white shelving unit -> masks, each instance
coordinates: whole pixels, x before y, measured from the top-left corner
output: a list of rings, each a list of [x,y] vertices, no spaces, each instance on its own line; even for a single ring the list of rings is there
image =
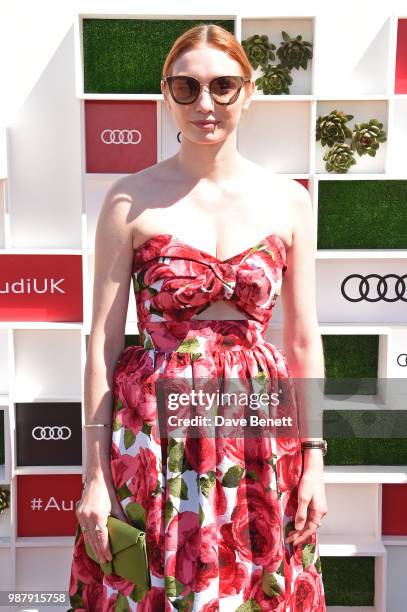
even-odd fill
[[[407,180],[407,171],[402,153],[407,135],[407,95],[393,93],[398,20],[407,18],[393,15],[384,20],[377,33],[361,30],[357,41],[346,40],[346,46],[355,45],[352,64],[350,50],[334,80],[330,67],[326,41],[317,16],[278,17],[267,14],[166,15],[97,13],[78,15],[74,25],[75,51],[65,48],[53,60],[22,109],[18,121],[0,136],[0,255],[72,254],[82,257],[83,289],[83,321],[73,322],[0,321],[0,411],[4,412],[5,464],[0,467],[0,485],[10,489],[10,507],[0,515],[0,590],[35,589],[67,590],[74,536],[22,537],[17,534],[18,478],[27,475],[81,475],[82,466],[17,466],[16,461],[16,402],[40,402],[79,402],[83,406],[83,373],[91,321],[95,231],[97,218],[106,190],[125,173],[86,171],[85,113],[88,102],[105,100],[111,105],[110,117],[114,123],[117,102],[128,101],[137,104],[148,101],[155,105],[156,157],[157,163],[177,151],[177,132],[160,94],[97,94],[84,92],[82,28],[83,18],[176,19],[233,19],[238,41],[256,33],[268,34],[273,43],[280,41],[282,29],[313,43],[313,57],[306,70],[294,71],[290,95],[268,96],[258,90],[238,129],[238,151],[264,167],[293,179],[307,181],[314,207],[315,231],[313,239],[317,239],[318,189],[321,181],[340,180]],[[407,484],[407,466],[361,466],[325,466],[329,511],[319,531],[321,556],[369,556],[375,558],[375,602],[373,607],[328,607],[336,612],[349,611],[400,612],[406,610],[403,573],[407,560],[407,536],[382,536],[382,483]],[[406,274],[407,249],[375,250],[317,250],[317,294],[321,334],[371,334],[379,336],[378,378],[407,378],[407,370],[397,363],[398,354],[407,352],[407,310],[404,302],[357,305],[340,300],[340,292],[330,290],[356,269],[360,274]],[[323,148],[315,139],[316,116],[336,108],[354,115],[354,123],[375,116],[382,121],[388,137],[375,158],[361,156],[347,174],[326,173],[322,160]],[[278,345],[282,344],[282,312],[277,301],[268,337]],[[130,296],[126,332],[138,334],[134,296]],[[370,407],[372,398],[356,401],[353,408]],[[55,73],[62,82],[66,76],[65,87],[55,87]],[[335,36],[335,20],[330,22],[330,36]],[[337,31],[337,40],[343,40],[343,32]]]

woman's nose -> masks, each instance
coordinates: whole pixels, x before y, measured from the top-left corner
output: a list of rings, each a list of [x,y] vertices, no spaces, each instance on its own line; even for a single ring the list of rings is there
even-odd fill
[[[213,101],[210,95],[209,88],[208,86],[203,86],[200,93],[196,101],[197,106],[206,110],[209,109],[213,109],[214,102]]]

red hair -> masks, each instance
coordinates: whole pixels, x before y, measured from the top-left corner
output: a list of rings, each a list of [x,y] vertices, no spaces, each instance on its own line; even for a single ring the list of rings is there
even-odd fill
[[[162,73],[162,79],[171,75],[173,64],[179,55],[185,51],[191,49],[200,44],[206,43],[223,51],[238,62],[243,69],[244,77],[252,78],[253,74],[253,70],[251,65],[242,46],[231,32],[216,24],[200,24],[189,29],[177,38],[169,52],[164,63]]]

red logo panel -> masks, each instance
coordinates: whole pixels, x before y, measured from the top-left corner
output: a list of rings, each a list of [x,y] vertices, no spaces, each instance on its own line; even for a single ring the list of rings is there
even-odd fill
[[[87,173],[134,173],[157,163],[157,110],[155,101],[119,101],[89,100],[85,102],[86,168]]]
[[[407,535],[407,517],[406,513],[407,503],[407,484],[385,483],[382,486],[382,535]]]
[[[1,254],[0,259],[0,321],[7,321],[83,322],[82,271],[82,255],[62,255],[46,254],[31,255],[26,254]]]
[[[295,180],[307,189],[308,189],[308,179],[295,179]]]
[[[398,19],[397,38],[396,64],[395,71],[395,94],[403,94],[407,93],[407,19]]]
[[[17,475],[17,537],[46,536],[70,536],[75,534],[77,522],[75,511],[75,504],[82,496],[82,478],[80,474],[55,474],[51,475]]]

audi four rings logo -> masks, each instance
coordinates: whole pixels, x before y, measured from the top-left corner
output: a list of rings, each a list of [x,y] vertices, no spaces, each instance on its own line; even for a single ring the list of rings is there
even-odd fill
[[[135,129],[105,129],[101,134],[101,139],[104,144],[131,144],[135,145],[140,143],[142,139],[141,132]]]
[[[36,426],[32,431],[32,435],[34,439],[39,440],[65,440],[70,438],[72,433],[71,429],[66,426]]]
[[[364,276],[357,274],[351,274],[344,279],[341,285],[341,292],[344,298],[352,302],[358,302],[364,299],[369,302],[376,302],[382,299],[387,302],[394,302],[398,300],[407,301],[406,290],[406,282],[407,274],[400,276],[391,273],[383,276],[376,274],[371,274]],[[354,289],[360,293],[356,297],[348,295],[345,290],[347,284],[349,288],[350,282],[354,279],[360,279],[359,285]],[[388,279],[395,279],[395,283],[391,283],[391,290],[387,282]],[[372,284],[372,288],[369,282],[370,279],[377,279],[377,283]],[[374,295],[374,289],[376,293]]]
[[[398,355],[397,360],[396,360],[398,365],[402,367],[407,367],[407,353],[402,353]]]

